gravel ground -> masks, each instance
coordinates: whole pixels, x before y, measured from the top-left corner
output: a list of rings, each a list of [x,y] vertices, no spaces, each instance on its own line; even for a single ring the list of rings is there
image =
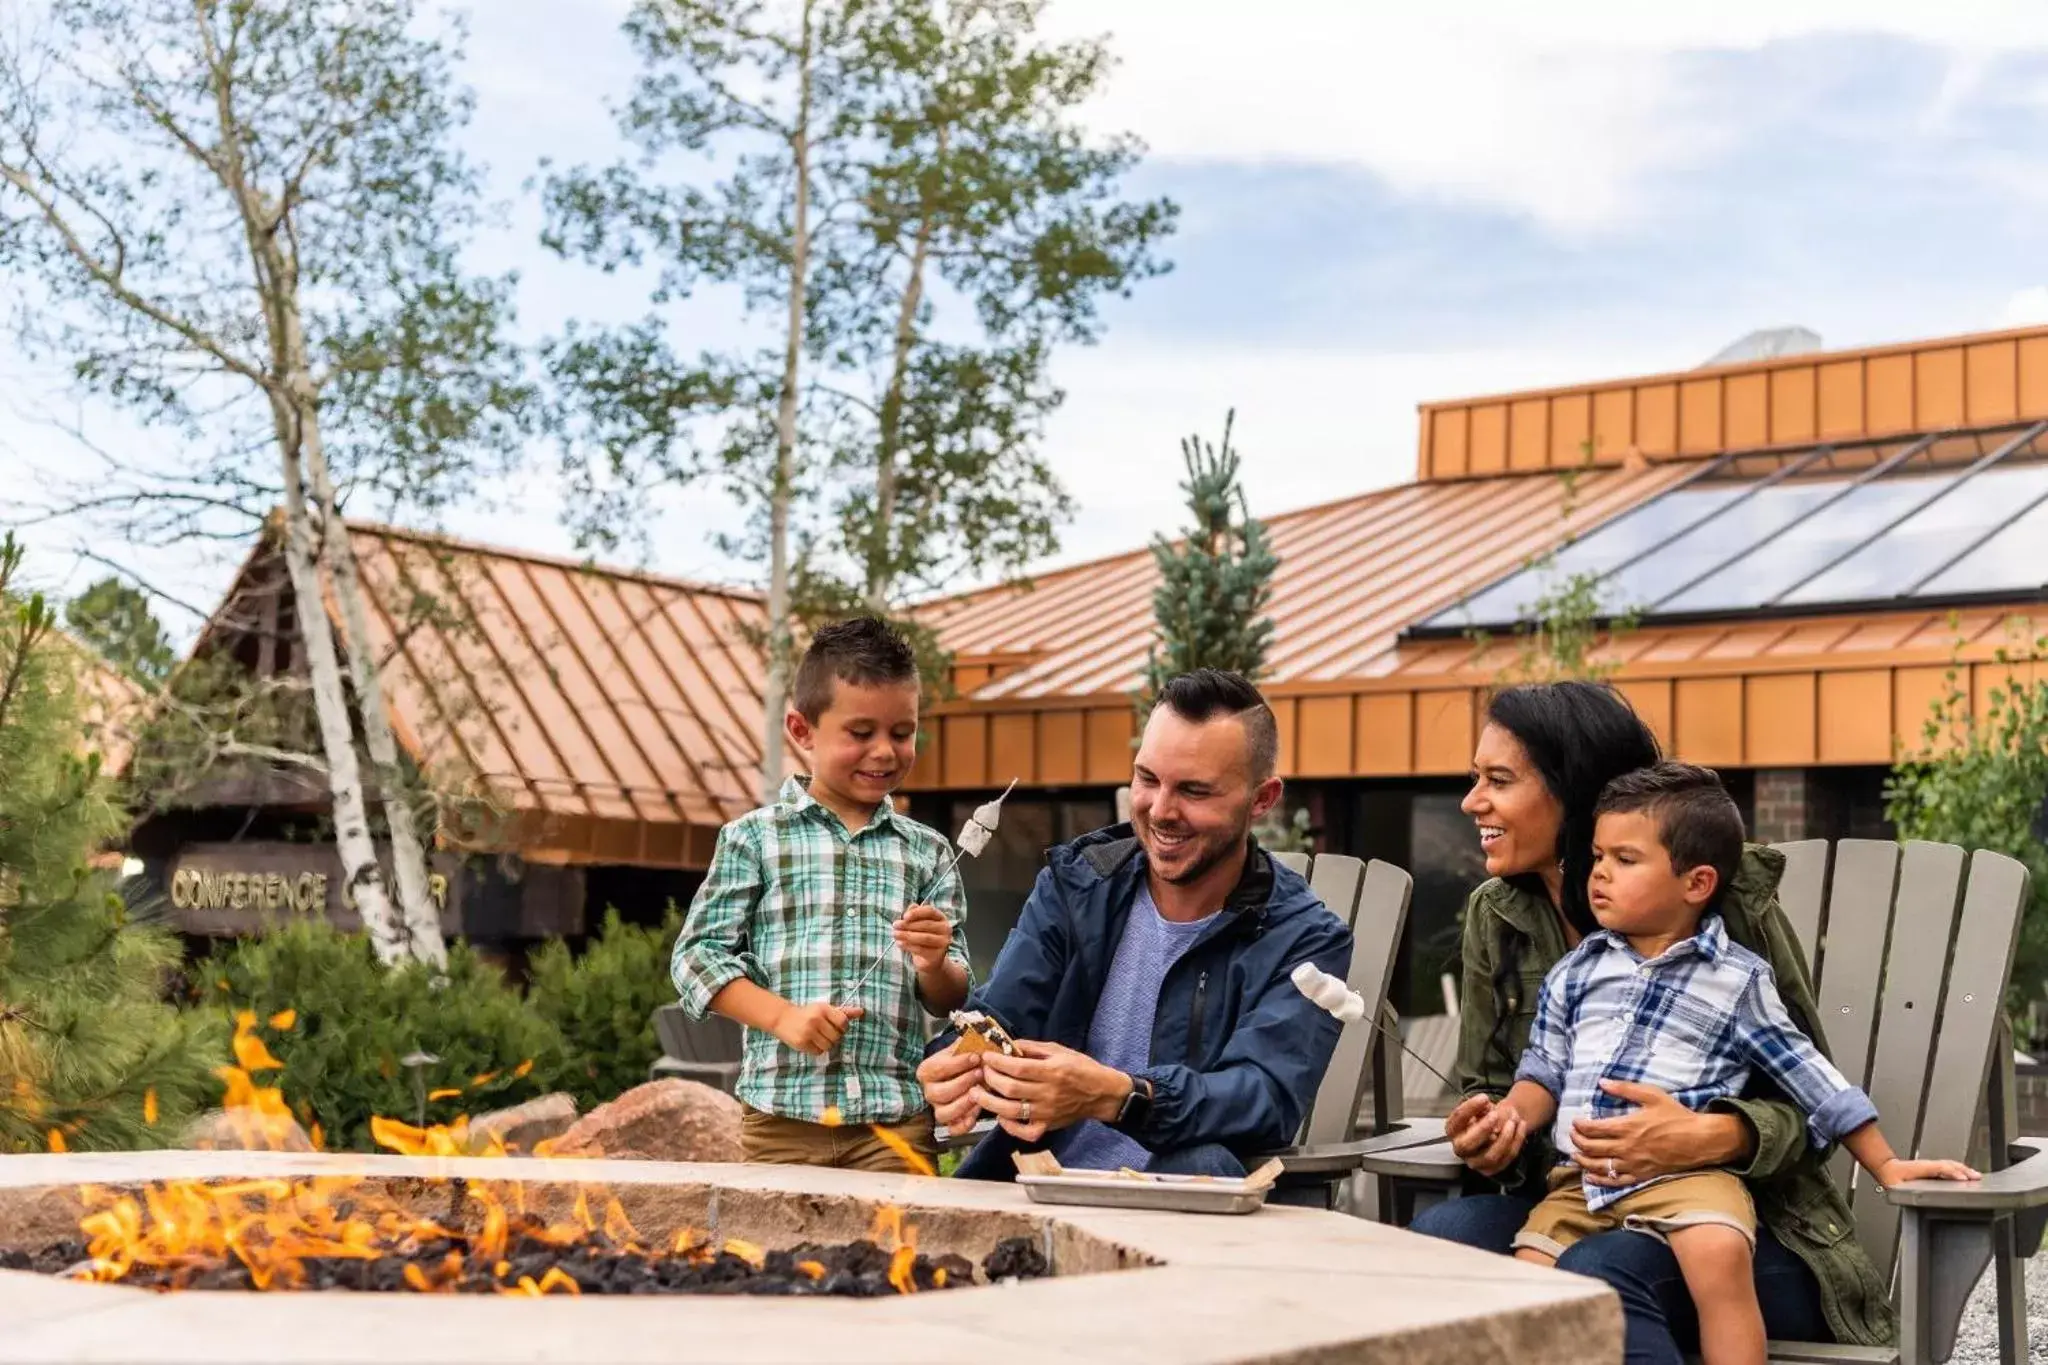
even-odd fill
[[[1996,1316],[1993,1304],[1994,1275],[1988,1269],[1964,1312],[1952,1365],[1997,1365],[1999,1359],[1996,1342]],[[2037,1257],[2027,1263],[2029,1362],[2048,1362],[2048,1257]]]

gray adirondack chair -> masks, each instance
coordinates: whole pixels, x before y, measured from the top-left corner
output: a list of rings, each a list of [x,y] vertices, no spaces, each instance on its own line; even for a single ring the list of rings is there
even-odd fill
[[[696,1081],[732,1093],[740,1070],[744,1031],[737,1022],[712,1014],[701,1020],[691,1020],[679,1003],[658,1006],[653,1014],[653,1023],[664,1054],[650,1066],[650,1081],[671,1077]]]
[[[1369,1083],[1374,1097],[1373,1133],[1385,1131],[1399,1115],[1398,1065],[1374,1019],[1391,1032],[1395,1022],[1386,1000],[1412,893],[1413,879],[1406,871],[1379,859],[1366,863],[1347,855],[1325,854],[1318,857],[1289,853],[1272,856],[1307,879],[1322,901],[1353,930],[1354,948],[1347,984],[1367,1003],[1366,1018],[1345,1025],[1295,1146],[1276,1154],[1282,1162],[1281,1188],[1318,1190],[1325,1207],[1333,1207],[1363,1159],[1352,1141],[1363,1095]],[[1379,1206],[1377,1190],[1370,1205]]]
[[[1897,1350],[1773,1341],[1770,1360],[1788,1365],[1851,1361],[1927,1365],[1951,1358],[1965,1301],[1988,1265],[1995,1266],[2001,1361],[2018,1365],[2027,1358],[2024,1269],[2048,1222],[2048,1142],[2018,1139],[2013,1105],[2012,1041],[2002,1009],[2029,878],[2024,866],[2003,855],[1935,843],[1844,840],[1833,846],[1820,840],[1781,845],[1788,862],[1779,897],[1815,973],[1820,1016],[1837,1066],[1871,1094],[1893,1147],[1925,1157],[1968,1158],[1979,1118],[1988,1121],[1989,1151],[1974,1162],[1988,1173],[1982,1184],[1920,1182],[1883,1192],[1840,1153],[1832,1170],[1850,1196],[1854,1227],[1828,1232],[1856,1236],[1881,1271],[1894,1272],[1902,1339]],[[1408,1123],[1362,1156],[1362,1168],[1402,1185],[1403,1198],[1386,1202],[1398,1214],[1456,1190],[1460,1167],[1441,1138],[1442,1121]]]

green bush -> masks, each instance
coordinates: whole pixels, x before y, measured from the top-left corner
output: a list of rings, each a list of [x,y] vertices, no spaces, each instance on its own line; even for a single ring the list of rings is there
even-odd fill
[[[2048,656],[2048,637],[1998,649],[1994,663],[2009,674],[2003,685],[1988,688],[1982,708],[1974,707],[1965,666],[1953,665],[1922,729],[1918,746],[1903,750],[1886,788],[1887,813],[1901,839],[1937,841],[2007,854],[2024,864],[2032,877],[2006,1003],[2016,1017],[2040,1000],[2048,978],[2048,849],[2036,835],[2036,824],[2048,795],[2048,681],[2028,677],[2030,661]],[[2023,1028],[2018,1036],[2023,1047],[2030,1043]]]
[[[546,1092],[564,1070],[564,1042],[552,1023],[528,1007],[522,995],[465,944],[452,944],[444,981],[417,962],[390,969],[376,962],[366,939],[314,922],[293,922],[218,952],[198,976],[208,999],[232,1012],[247,1008],[266,1021],[285,1009],[297,1013],[293,1027],[259,1030],[284,1069],[257,1077],[258,1082],[276,1085],[302,1123],[318,1122],[330,1148],[375,1150],[368,1123],[374,1114],[415,1122],[420,1115],[414,1078],[401,1059],[419,1050],[439,1058],[420,1071],[426,1091],[456,1091],[426,1104],[425,1118],[433,1123],[518,1103]]]
[[[583,1111],[643,1082],[661,1050],[650,1019],[655,1008],[676,999],[669,972],[670,956],[683,918],[672,902],[660,927],[624,924],[615,909],[607,911],[601,933],[576,957],[560,939],[549,942],[529,958],[528,1002],[560,1034],[566,1048],[566,1064],[555,1087],[572,1093]]]

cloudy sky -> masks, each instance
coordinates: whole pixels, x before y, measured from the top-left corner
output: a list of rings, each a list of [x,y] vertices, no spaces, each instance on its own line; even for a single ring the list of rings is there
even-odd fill
[[[1062,559],[1126,549],[1177,519],[1178,438],[1215,429],[1233,404],[1255,511],[1272,512],[1401,480],[1413,471],[1416,402],[1514,387],[1694,365],[1752,328],[1799,323],[1841,347],[2048,319],[2048,4],[1871,0],[1628,4],[1570,0],[1399,7],[1328,0],[1053,0],[1049,23],[1061,33],[1109,33],[1123,64],[1090,123],[1139,133],[1152,150],[1131,191],[1172,196],[1183,208],[1172,273],[1111,308],[1102,345],[1062,355],[1058,374],[1070,397],[1049,432],[1049,453],[1080,503]],[[644,287],[550,259],[534,245],[535,208],[522,186],[540,158],[603,160],[615,144],[604,102],[628,87],[634,64],[615,26],[625,0],[493,0],[475,6],[468,75],[480,98],[470,143],[512,210],[508,226],[476,244],[478,266],[521,271],[521,327],[538,338],[572,317],[629,318],[646,310]],[[64,408],[54,380],[0,347],[0,487],[24,490],[68,453],[37,415]],[[498,542],[567,551],[550,453],[536,449],[528,472],[444,525]],[[704,536],[722,510],[702,492],[665,510],[651,551],[654,566],[698,577],[737,578]],[[211,601],[233,567],[218,551],[186,546],[128,556],[192,601]],[[69,557],[90,528],[40,528],[34,540],[40,577],[61,591],[100,572]]]

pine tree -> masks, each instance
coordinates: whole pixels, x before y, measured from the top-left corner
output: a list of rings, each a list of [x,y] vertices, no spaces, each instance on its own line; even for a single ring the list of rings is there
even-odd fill
[[[73,636],[100,652],[109,663],[140,682],[158,687],[168,679],[176,657],[165,629],[150,608],[148,597],[140,590],[116,577],[99,579],[65,606],[66,622]]]
[[[1156,535],[1151,548],[1161,579],[1152,596],[1158,639],[1149,651],[1139,709],[1146,714],[1166,680],[1202,666],[1234,671],[1255,682],[1263,675],[1274,627],[1265,613],[1271,594],[1271,577],[1279,561],[1269,548],[1264,524],[1250,517],[1239,480],[1240,459],[1230,442],[1235,410],[1227,414],[1220,448],[1192,435],[1181,443],[1187,478],[1182,484],[1193,523],[1178,543]]]
[[[1148,654],[1138,706],[1141,724],[1165,684],[1174,676],[1203,667],[1233,671],[1257,683],[1264,676],[1275,625],[1266,613],[1278,560],[1269,545],[1264,524],[1250,516],[1239,477],[1240,459],[1230,443],[1235,409],[1227,413],[1220,448],[1192,435],[1181,442],[1187,477],[1182,486],[1193,522],[1178,543],[1156,535],[1151,548],[1160,579],[1152,598],[1158,637]],[[1278,810],[1258,832],[1261,844],[1275,850],[1309,850],[1308,811],[1297,808],[1290,820],[1280,820]]]
[[[162,1145],[215,1089],[209,1070],[220,1050],[207,1022],[165,1003],[162,988],[180,953],[174,937],[157,927],[134,924],[104,875],[89,871],[88,859],[124,825],[94,754],[85,753],[76,678],[88,659],[56,626],[55,610],[40,597],[16,591],[23,552],[11,535],[0,540],[0,1152],[39,1150],[60,1141],[65,1147],[108,1148]]]

